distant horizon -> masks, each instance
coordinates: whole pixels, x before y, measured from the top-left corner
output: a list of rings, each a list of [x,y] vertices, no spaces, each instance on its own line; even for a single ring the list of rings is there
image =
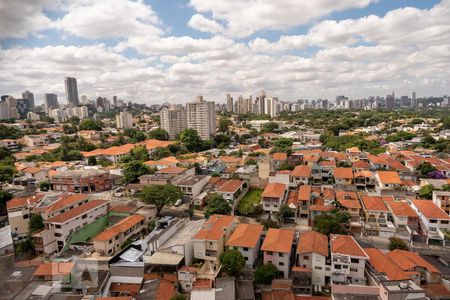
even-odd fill
[[[263,0],[251,2],[240,0],[188,0],[158,1],[154,0],[78,1],[49,0],[45,1],[26,1],[17,5],[17,1],[5,1],[1,8],[0,28],[0,62],[5,72],[0,73],[0,94],[7,94],[17,97],[24,90],[33,91],[37,103],[42,103],[43,93],[56,93],[59,99],[64,99],[64,77],[75,77],[78,81],[79,95],[87,95],[92,99],[102,96],[111,97],[115,95],[125,100],[149,105],[163,102],[184,103],[201,93],[207,99],[221,102],[227,91],[237,95],[257,94],[262,87],[270,94],[287,101],[302,99],[334,99],[336,95],[346,95],[350,98],[364,98],[370,95],[387,95],[394,89],[397,95],[410,95],[414,90],[419,98],[425,95],[449,95],[450,61],[450,0],[333,0],[317,1]]]

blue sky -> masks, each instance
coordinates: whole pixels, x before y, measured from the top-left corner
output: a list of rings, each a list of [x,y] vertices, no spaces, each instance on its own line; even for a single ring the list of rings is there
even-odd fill
[[[74,76],[78,78],[81,93],[89,97],[118,95],[127,100],[152,103],[164,101],[185,102],[200,94],[217,101],[223,101],[226,92],[248,95],[263,89],[286,100],[329,98],[341,93],[355,98],[386,94],[390,89],[398,90],[397,94],[440,95],[447,94],[448,61],[446,54],[449,47],[449,1],[421,0],[328,0],[307,5],[290,0],[268,1],[213,0],[165,1],[112,0],[108,1],[78,0],[24,1],[11,1],[4,4],[0,26],[1,62],[10,68],[11,73],[1,75],[0,93],[18,94],[27,88],[40,95],[46,92],[55,92],[63,98],[63,77]]]

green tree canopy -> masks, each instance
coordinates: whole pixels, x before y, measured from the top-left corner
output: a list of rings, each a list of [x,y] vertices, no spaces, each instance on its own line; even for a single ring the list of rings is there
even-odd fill
[[[188,128],[183,131],[180,135],[180,142],[184,144],[188,150],[192,152],[196,152],[201,151],[202,140],[195,129]]]
[[[158,160],[167,157],[171,156],[174,154],[167,148],[159,147],[155,149],[151,155],[151,159],[154,160]]]
[[[205,208],[205,217],[209,218],[208,217],[214,214],[230,215],[232,208],[228,203],[221,195],[217,194],[212,194],[208,197],[207,202],[207,204]]]
[[[222,262],[222,267],[224,271],[233,276],[238,274],[242,269],[245,265],[245,260],[241,253],[237,250],[232,249],[225,252],[221,254],[220,259],[221,264]]]
[[[146,137],[145,133],[140,130],[133,128],[128,128],[124,129],[124,135],[130,138],[130,142],[135,143],[137,143],[145,140],[146,138]]]
[[[349,213],[340,211],[335,211],[331,213],[321,214],[314,217],[314,230],[326,235],[335,234],[342,234],[344,231],[344,227],[343,225],[348,223],[351,217]]]
[[[426,161],[422,162],[417,166],[417,171],[423,176],[427,176],[429,173],[437,170],[436,167],[435,167],[428,162]]]
[[[103,127],[103,125],[101,121],[96,121],[92,119],[85,119],[81,121],[79,125],[79,130],[92,130],[101,131]]]
[[[6,213],[6,202],[13,198],[13,195],[9,192],[4,190],[0,190],[0,215],[5,215]]]
[[[148,138],[152,139],[163,140],[169,140],[169,135],[167,131],[161,128],[158,128],[153,130],[148,133]]]
[[[404,250],[408,250],[409,249],[408,246],[405,241],[399,238],[395,237],[390,237],[389,239],[389,243],[388,247],[390,251],[392,251],[396,249]]]
[[[434,186],[430,184],[429,185],[423,186],[419,191],[419,197],[423,199],[432,199],[432,193],[434,189]]]
[[[265,284],[270,284],[274,278],[276,278],[278,274],[278,270],[276,266],[271,263],[270,263],[262,265],[258,266],[258,267],[254,273],[254,280],[256,283]]]
[[[30,233],[33,233],[40,230],[44,228],[44,225],[42,216],[39,214],[33,214],[30,219],[29,226]]]
[[[123,174],[125,183],[132,183],[137,182],[139,177],[148,173],[149,171],[149,167],[142,162],[140,161],[131,161],[127,163],[126,163],[124,167],[122,172]]]
[[[139,196],[142,201],[146,203],[155,205],[157,211],[158,215],[164,207],[169,205],[173,205],[178,199],[182,199],[183,193],[180,188],[170,184],[165,185],[155,185],[145,186],[140,193]]]
[[[218,131],[224,133],[228,132],[228,127],[232,125],[232,121],[229,119],[225,117],[223,117],[219,120]]]

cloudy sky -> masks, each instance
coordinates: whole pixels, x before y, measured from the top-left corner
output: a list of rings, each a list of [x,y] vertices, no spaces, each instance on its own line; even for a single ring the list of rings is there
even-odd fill
[[[31,90],[39,104],[44,92],[56,92],[64,103],[64,76],[77,77],[80,96],[84,94],[90,99],[100,96],[111,98],[116,95],[126,100],[149,103],[160,103],[164,101],[183,103],[202,93],[207,99],[223,102],[227,91],[235,96],[256,94],[262,89],[285,100],[328,98],[332,99],[341,94],[353,97],[383,96],[395,90],[396,95],[409,95],[415,90],[418,96],[450,94],[450,0],[320,0],[308,1],[286,0],[76,0],[0,0],[0,94],[8,94],[18,97],[26,89]]]

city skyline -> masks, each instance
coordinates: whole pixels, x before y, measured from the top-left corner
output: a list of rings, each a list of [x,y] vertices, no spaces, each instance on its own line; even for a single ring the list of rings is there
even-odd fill
[[[165,102],[185,103],[193,100],[197,94],[210,101],[223,102],[227,92],[245,97],[262,89],[282,100],[292,101],[298,99],[333,99],[338,95],[345,95],[351,98],[362,98],[372,96],[385,96],[395,89],[397,95],[410,95],[414,90],[418,97],[448,95],[449,54],[450,1],[348,1],[325,1],[308,5],[287,2],[274,8],[271,1],[245,5],[240,1],[211,3],[199,0],[170,2],[160,1],[67,2],[56,1],[38,1],[21,5],[9,1],[2,9],[8,17],[2,18],[0,37],[2,66],[9,71],[1,74],[0,93],[18,97],[26,89],[34,93],[36,103],[43,103],[44,93],[56,93],[60,99],[64,98],[64,77],[77,77],[79,94],[94,99],[99,96],[117,96],[128,101],[152,104]]]

